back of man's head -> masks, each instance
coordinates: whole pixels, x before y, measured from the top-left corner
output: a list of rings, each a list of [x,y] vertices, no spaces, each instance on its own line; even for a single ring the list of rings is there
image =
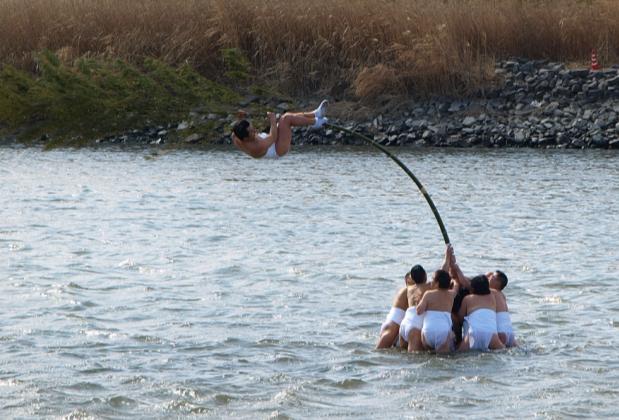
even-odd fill
[[[249,135],[249,130],[250,122],[244,119],[239,121],[234,124],[232,130],[233,132],[239,140],[243,140],[247,138]]]
[[[425,269],[420,265],[416,265],[411,268],[411,269],[410,273],[413,280],[416,284],[421,284],[425,283],[427,279],[427,275]]]
[[[434,281],[436,281],[438,285],[439,289],[449,289],[451,282],[451,278],[448,272],[445,271],[441,269],[437,270],[434,274]]]
[[[470,281],[471,288],[472,294],[481,295],[486,295],[491,293],[490,291],[488,278],[484,274],[473,277]]]
[[[505,273],[499,270],[496,270],[495,274],[500,284],[500,290],[502,290],[507,286],[508,280],[508,279]]]

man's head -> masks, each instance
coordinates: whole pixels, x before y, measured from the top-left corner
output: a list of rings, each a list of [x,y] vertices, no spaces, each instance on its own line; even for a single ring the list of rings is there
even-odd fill
[[[440,289],[449,289],[451,283],[451,279],[449,273],[443,270],[438,269],[434,273],[433,278],[433,282],[438,285],[439,290]]]
[[[427,279],[427,275],[425,269],[420,265],[416,265],[411,268],[410,274],[409,272],[411,278],[415,284],[421,284],[425,283]]]
[[[248,120],[242,119],[244,120],[237,121],[233,126],[232,130],[234,134],[238,139],[242,141],[246,140],[252,136],[254,131],[255,131],[251,124]]]
[[[508,279],[505,273],[499,270],[495,270],[497,271],[487,273],[486,276],[489,280],[490,288],[497,290],[503,290],[506,286],[508,282]]]
[[[473,277],[470,282],[471,288],[471,292],[476,295],[485,295],[490,294],[490,288],[488,278],[484,274]]]

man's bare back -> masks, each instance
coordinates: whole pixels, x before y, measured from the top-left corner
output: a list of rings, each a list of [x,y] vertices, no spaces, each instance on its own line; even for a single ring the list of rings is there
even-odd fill
[[[408,307],[411,308],[417,306],[421,300],[423,296],[426,291],[430,290],[432,284],[426,283],[422,284],[416,284],[407,286],[406,290],[407,301]]]
[[[428,292],[424,294],[423,304],[417,307],[417,313],[421,314],[426,311],[438,311],[451,313],[454,299],[457,293],[457,291],[453,289],[448,289],[446,290],[440,289],[426,291]]]

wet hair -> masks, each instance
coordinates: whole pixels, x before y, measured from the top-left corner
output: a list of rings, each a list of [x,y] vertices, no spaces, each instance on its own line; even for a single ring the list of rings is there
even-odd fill
[[[439,289],[449,289],[451,282],[451,278],[448,272],[440,269],[434,273],[434,279],[438,284]]]
[[[247,120],[243,119],[235,123],[232,129],[233,133],[235,134],[238,139],[243,140],[249,136],[249,130],[250,122]]]
[[[472,278],[470,282],[471,286],[471,292],[476,295],[485,295],[490,294],[490,290],[488,278],[484,275],[479,275]]]
[[[507,286],[508,280],[508,279],[505,273],[499,270],[495,270],[496,276],[500,283],[500,290],[502,290]]]
[[[427,275],[425,269],[420,265],[416,265],[411,268],[411,269],[410,273],[411,277],[416,284],[421,284],[425,283],[427,279]]]

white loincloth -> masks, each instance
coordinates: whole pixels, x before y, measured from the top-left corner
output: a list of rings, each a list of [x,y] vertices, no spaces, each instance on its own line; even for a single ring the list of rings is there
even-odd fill
[[[392,322],[400,326],[402,321],[405,316],[405,312],[402,308],[392,307],[389,312],[385,320],[381,326],[381,332]]]
[[[497,334],[497,321],[496,312],[490,309],[484,308],[476,310],[467,316],[465,319],[467,323],[467,328],[464,332],[464,335],[469,337],[469,345],[470,349],[479,350],[488,350],[490,342],[494,334]]]
[[[279,157],[279,156],[276,151],[276,147],[275,143],[272,143],[263,157],[264,158],[271,159],[275,159]],[[268,136],[268,134],[266,133],[259,133],[258,136],[261,140],[265,140]]]
[[[497,332],[507,335],[507,339],[506,346],[511,347],[515,341],[515,337],[512,325],[510,313],[506,311],[496,312],[497,322]]]
[[[412,330],[415,329],[421,331],[423,324],[424,315],[418,315],[416,311],[416,307],[409,307],[406,312],[405,316],[400,326],[400,336],[404,341],[408,342],[409,337]]]
[[[432,349],[436,349],[445,343],[452,333],[452,323],[451,312],[441,311],[426,311],[424,315],[423,326],[421,333],[425,341]]]

